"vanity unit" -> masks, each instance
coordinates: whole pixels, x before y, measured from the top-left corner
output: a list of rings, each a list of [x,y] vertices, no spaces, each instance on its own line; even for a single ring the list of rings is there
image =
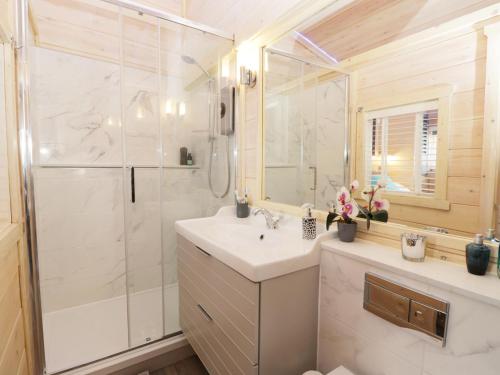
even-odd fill
[[[279,230],[267,229],[263,217],[252,217],[245,219],[236,219],[232,212],[235,208],[223,208],[216,216],[202,219],[185,220],[175,223],[178,234],[178,267],[180,298],[180,324],[188,340],[211,374],[235,375],[240,374],[281,375],[300,374],[312,368],[316,368],[319,270],[319,241],[301,240],[300,222],[297,218],[283,217]]]

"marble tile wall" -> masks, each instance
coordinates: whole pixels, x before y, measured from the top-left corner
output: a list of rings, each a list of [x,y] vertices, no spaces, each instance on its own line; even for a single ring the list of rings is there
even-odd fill
[[[500,325],[496,324],[500,311],[498,307],[445,290],[382,270],[344,256],[323,250],[321,258],[320,304],[318,366],[320,371],[326,372],[342,364],[358,375],[399,375],[403,374],[446,375],[465,375],[474,374],[489,375],[498,374],[498,357],[500,353]],[[396,326],[374,315],[363,309],[363,292],[364,274],[369,271],[410,287],[446,300],[450,302],[450,315],[447,345],[443,349],[439,342],[421,333]]]
[[[338,189],[344,185],[345,176],[348,172],[344,167],[344,148],[346,137],[346,118],[347,107],[346,98],[347,82],[345,77],[327,82],[322,84],[318,87],[316,99],[316,118],[317,124],[316,147],[317,187],[315,201],[316,207],[321,210],[326,210],[328,200],[335,200]]]
[[[106,165],[121,165],[122,158],[120,118],[121,111],[120,94],[120,69],[118,65],[42,48],[32,48],[32,55],[36,62],[32,68],[31,91],[34,98],[32,109],[34,116],[33,138],[35,163],[46,165],[69,165],[73,164],[101,166]]]
[[[185,83],[178,77],[161,77],[161,83],[155,73],[129,68],[120,73],[120,67],[114,64],[40,48],[32,48],[30,52],[36,61],[32,75],[32,115],[34,127],[34,146],[36,158],[35,180],[36,208],[43,311],[48,312],[126,294],[126,286],[131,294],[158,287],[177,283],[174,220],[213,214],[220,206],[231,203],[232,192],[223,200],[214,198],[208,189],[208,159],[209,155],[207,110],[207,85],[203,82],[188,91],[184,91]],[[188,147],[195,161],[195,168],[178,168],[180,146]],[[130,168],[125,171],[121,168],[124,155],[128,166],[135,166],[135,203],[131,203]],[[226,177],[225,159],[214,162],[215,179]],[[176,112],[167,115],[165,105],[169,98],[174,104]],[[180,101],[186,103],[186,115],[177,114]],[[121,119],[121,95],[123,95],[124,124]],[[223,148],[227,140],[224,136],[217,144]],[[159,169],[162,151],[164,169]],[[231,159],[231,174],[235,164]],[[159,87],[163,91],[159,100]]]
[[[295,205],[301,205],[307,202],[315,204],[318,209],[326,210],[328,200],[334,200],[338,189],[344,185],[344,160],[345,126],[347,106],[346,99],[346,79],[342,78],[329,81],[301,90],[294,91],[290,94],[279,94],[266,96],[266,132],[265,136],[266,154],[266,195],[277,202]],[[316,191],[312,190],[314,186],[315,170],[316,172]]]
[[[125,267],[123,192],[123,175],[121,169],[81,168],[43,168],[34,170],[38,252],[43,311],[48,312],[125,294]]]

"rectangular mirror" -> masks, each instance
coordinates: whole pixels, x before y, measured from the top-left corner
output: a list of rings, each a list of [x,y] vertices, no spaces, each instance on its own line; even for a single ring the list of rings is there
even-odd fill
[[[375,7],[367,0],[358,0],[342,8],[327,8],[298,25],[263,49],[264,89],[262,199],[295,206],[312,202],[318,210],[327,210],[327,201],[335,200],[338,189],[356,178],[362,190],[381,181],[387,183],[382,195],[390,202],[389,222],[410,227],[467,237],[496,228],[498,238],[500,230],[498,202],[500,195],[499,153],[500,133],[498,107],[500,100],[500,23],[485,9],[499,6],[490,2],[447,2],[447,6],[431,3],[422,6],[410,1],[391,1],[383,7]],[[360,205],[366,204],[359,191],[356,196]]]
[[[316,63],[269,48],[265,52],[265,200],[297,206],[310,202],[319,209],[326,209],[328,200],[335,196],[338,189],[346,183],[348,172],[347,168],[348,104],[348,76],[325,64]]]

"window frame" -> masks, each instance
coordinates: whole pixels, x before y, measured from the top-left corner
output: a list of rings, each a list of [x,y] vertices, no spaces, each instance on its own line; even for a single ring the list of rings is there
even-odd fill
[[[424,196],[413,193],[403,193],[384,191],[383,196],[392,203],[400,205],[423,207],[444,210],[450,210],[450,203],[447,198],[449,140],[448,127],[453,86],[447,85],[440,85],[406,94],[371,100],[359,103],[356,115],[356,149],[357,153],[355,169],[355,173],[363,187],[369,183],[366,179],[366,157],[365,152],[368,139],[366,132],[367,113],[385,110],[392,107],[411,105],[429,101],[436,101],[438,113],[438,133],[436,171],[436,183],[434,196]],[[356,198],[362,198],[358,194]]]

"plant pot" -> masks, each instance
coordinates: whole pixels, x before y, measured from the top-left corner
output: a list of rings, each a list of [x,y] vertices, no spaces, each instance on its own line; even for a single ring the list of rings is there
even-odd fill
[[[356,222],[348,223],[337,222],[338,228],[338,233],[339,239],[343,242],[353,242],[356,236],[357,227],[357,223]]]

